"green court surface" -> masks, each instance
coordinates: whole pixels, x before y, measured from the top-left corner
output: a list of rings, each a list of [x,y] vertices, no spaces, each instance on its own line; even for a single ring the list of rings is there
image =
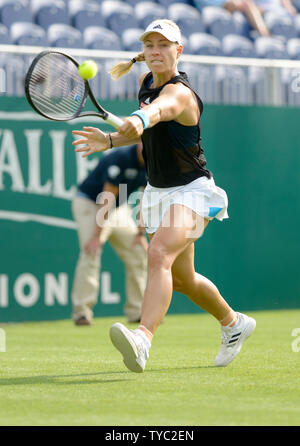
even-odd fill
[[[245,343],[241,352],[234,362],[225,368],[214,368],[214,358],[220,346],[220,329],[218,323],[208,314],[178,315],[169,315],[159,328],[153,342],[146,370],[143,374],[134,374],[126,369],[118,352],[113,348],[108,335],[110,325],[116,321],[125,322],[124,318],[97,318],[92,327],[76,327],[70,320],[2,325],[6,338],[6,352],[0,352],[0,426],[61,426],[224,426],[285,426],[300,425],[300,310],[256,312],[248,313],[258,321],[256,331]]]

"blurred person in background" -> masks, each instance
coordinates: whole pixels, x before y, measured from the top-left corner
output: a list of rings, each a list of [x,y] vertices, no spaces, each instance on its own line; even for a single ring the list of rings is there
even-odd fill
[[[146,286],[147,266],[147,241],[143,227],[137,227],[132,215],[132,210],[127,201],[130,194],[140,188],[144,188],[146,184],[146,174],[142,152],[142,143],[104,154],[95,168],[79,186],[78,191],[72,203],[72,211],[77,227],[80,250],[80,254],[77,262],[71,295],[73,309],[72,318],[76,325],[91,325],[93,316],[93,308],[97,302],[100,282],[101,256],[104,244],[108,241],[125,265],[126,275],[126,300],[124,308],[124,312],[128,322],[139,322],[143,295]]]
[[[274,12],[280,14],[296,15],[298,12],[297,10],[291,1],[292,0],[253,0],[254,2],[257,6],[262,14],[266,13],[267,12]]]
[[[277,13],[294,15],[297,14],[297,10],[290,0],[215,0],[194,0],[194,4],[200,11],[207,6],[213,6],[223,8],[231,13],[238,11],[244,14],[252,28],[262,36],[270,36],[270,32],[268,29],[263,17],[264,13],[272,11]]]

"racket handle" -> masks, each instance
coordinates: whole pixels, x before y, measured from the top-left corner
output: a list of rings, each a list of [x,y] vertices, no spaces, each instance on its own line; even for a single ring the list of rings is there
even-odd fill
[[[123,124],[123,120],[114,115],[110,113],[108,113],[108,117],[104,120],[115,128],[117,129],[121,127]]]

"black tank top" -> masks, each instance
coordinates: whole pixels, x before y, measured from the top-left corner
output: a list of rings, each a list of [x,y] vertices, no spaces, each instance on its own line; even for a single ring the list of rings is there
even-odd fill
[[[200,143],[201,139],[200,132],[200,117],[198,124],[193,126],[185,126],[173,120],[171,121],[160,122],[154,126],[145,130],[142,136],[143,148],[143,154],[149,182],[151,186],[162,188],[177,186],[187,184],[196,179],[203,176],[211,178],[212,174],[209,170],[205,169],[206,164],[206,160]],[[153,80],[151,72],[146,75],[140,89],[138,97],[141,108],[149,104],[158,97],[165,85],[180,82],[192,90],[196,97],[201,115],[203,110],[203,104],[200,98],[194,91],[190,85],[186,74],[182,72],[170,80],[165,84],[157,88],[149,88]]]

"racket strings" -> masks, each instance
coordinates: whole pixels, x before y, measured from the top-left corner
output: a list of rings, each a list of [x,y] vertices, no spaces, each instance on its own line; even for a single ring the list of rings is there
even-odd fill
[[[69,119],[76,116],[80,112],[86,96],[86,89],[84,81],[79,74],[76,65],[66,57],[59,54],[52,53],[48,53],[38,60],[32,71],[29,83],[29,93],[32,101],[36,108],[41,111],[44,115],[54,119]]]

